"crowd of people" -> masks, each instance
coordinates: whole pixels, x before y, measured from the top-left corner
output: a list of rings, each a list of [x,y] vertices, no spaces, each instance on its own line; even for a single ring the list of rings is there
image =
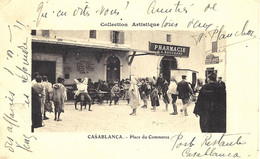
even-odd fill
[[[148,101],[150,98],[151,106],[151,110],[155,112],[157,107],[160,106],[160,100],[158,99],[162,98],[165,105],[165,111],[168,111],[168,107],[171,102],[173,107],[173,112],[169,114],[172,115],[176,115],[178,114],[176,102],[177,98],[181,99],[183,104],[181,110],[180,108],[181,113],[185,116],[187,116],[187,107],[189,103],[190,96],[194,96],[193,91],[191,86],[189,82],[186,81],[186,77],[184,74],[182,77],[183,80],[178,83],[175,78],[171,78],[169,82],[160,75],[157,79],[154,76],[151,81],[149,78],[144,78],[139,80],[135,78],[135,80],[131,80],[131,83],[136,85],[138,88],[140,96],[141,101],[142,99],[143,106],[140,107],[144,109],[148,108]],[[135,112],[130,114],[132,115],[136,115],[136,109]],[[139,105],[142,105],[140,101]],[[139,96],[138,94],[135,96]],[[130,91],[131,93],[131,88]],[[131,97],[130,100],[131,102]]]
[[[59,77],[56,81],[58,82],[52,85],[49,81],[48,83],[48,77],[46,76],[40,76],[39,73],[35,72],[32,77],[32,124],[32,128],[36,128],[44,126],[44,124],[43,120],[45,120],[50,119],[46,116],[46,112],[53,112],[53,106],[54,108],[55,117],[54,120],[57,121],[61,121],[60,116],[61,113],[64,113],[64,106],[65,102],[67,99],[67,95],[65,86],[63,85],[64,81],[64,79]]]
[[[137,101],[142,98],[143,104],[142,108],[147,109],[147,102],[150,97],[151,102],[152,111],[156,111],[156,107],[160,105],[159,99],[161,95],[165,104],[165,110],[168,111],[168,105],[172,102],[173,112],[169,115],[176,115],[178,114],[176,102],[178,98],[182,100],[182,105],[180,109],[182,116],[188,116],[187,109],[190,103],[190,99],[196,101],[195,106],[193,112],[197,117],[200,116],[200,127],[202,132],[226,132],[226,88],[225,84],[222,80],[222,77],[219,77],[217,82],[217,76],[215,73],[211,73],[208,77],[206,85],[199,79],[197,83],[197,86],[193,88],[191,84],[186,81],[186,75],[182,75],[182,80],[178,83],[175,78],[171,78],[169,82],[160,75],[157,79],[155,78],[151,81],[144,79],[139,80],[131,76],[130,99],[130,104],[134,111],[129,115],[136,115],[137,106],[142,105]]]
[[[190,83],[186,81],[186,75],[182,75],[182,79],[179,83],[173,77],[168,81],[160,74],[158,78],[155,77],[151,78],[140,78],[138,79],[132,75],[128,78],[121,81],[117,80],[112,83],[108,83],[104,81],[100,80],[97,82],[93,83],[91,79],[87,78],[83,79],[79,78],[74,80],[76,89],[74,93],[75,105],[75,109],[77,109],[77,103],[81,101],[81,111],[83,105],[89,104],[88,110],[91,111],[91,106],[96,100],[100,105],[106,99],[111,107],[113,100],[115,105],[119,104],[119,99],[126,100],[132,109],[130,115],[134,116],[137,115],[137,109],[140,105],[142,109],[147,109],[150,101],[151,111],[156,112],[156,108],[161,104],[159,99],[162,99],[165,106],[165,111],[169,111],[169,105],[172,104],[173,112],[169,115],[177,115],[178,111],[176,102],[178,98],[183,102],[179,110],[183,116],[188,116],[187,109],[192,100],[196,101],[194,110],[194,114],[200,117],[200,124],[202,132],[226,132],[226,104],[225,83],[219,77],[219,81],[216,81],[216,74],[210,74],[207,84],[203,85],[202,81],[198,80],[196,87],[193,87]],[[47,120],[46,112],[53,112],[53,105],[54,107],[55,116],[54,121],[61,121],[60,115],[64,110],[64,103],[67,99],[67,94],[63,78],[58,78],[56,83],[52,85],[48,80],[47,76],[41,76],[37,73],[33,74],[32,87],[32,119],[34,128],[44,126],[43,120]]]

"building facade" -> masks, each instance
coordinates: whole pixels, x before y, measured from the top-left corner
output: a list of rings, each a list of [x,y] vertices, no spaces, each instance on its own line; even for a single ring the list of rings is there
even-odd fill
[[[74,83],[72,79],[88,77],[93,81],[104,80],[110,82],[127,78],[131,75],[135,75],[137,78],[156,77],[161,73],[164,78],[168,80],[174,76],[179,82],[181,79],[181,75],[186,75],[191,83],[196,84],[197,79],[201,78],[205,79],[206,75],[211,72],[216,72],[225,78],[225,64],[225,52],[221,51],[206,53],[213,43],[202,40],[198,45],[192,37],[196,32],[180,31],[150,31],[142,30],[138,31],[126,30],[64,30],[60,31],[54,30],[38,30],[32,32],[32,71],[48,76],[50,82],[54,83],[57,77],[64,77],[67,85]],[[219,55],[218,63],[213,60]]]
[[[129,78],[129,71],[130,67],[128,63],[128,57],[130,50],[130,46],[126,44],[129,43],[127,37],[129,36],[127,32],[113,31],[100,31],[92,30],[90,31],[36,31],[35,35],[32,40],[33,41],[32,50],[33,63],[32,67],[34,72],[40,72],[40,74],[47,74],[51,82],[55,82],[56,77],[65,77],[65,84],[72,84],[74,78],[83,78],[87,77],[97,82],[99,79],[111,82],[117,79]]]
[[[222,81],[226,81],[226,48],[226,41],[224,40],[217,40],[217,37],[216,37],[210,41],[206,41],[205,60],[205,77],[211,73],[213,72],[217,74],[218,77],[222,77]]]

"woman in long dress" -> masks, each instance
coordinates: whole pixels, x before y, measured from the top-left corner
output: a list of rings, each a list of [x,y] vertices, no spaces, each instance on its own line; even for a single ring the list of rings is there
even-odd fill
[[[137,107],[140,106],[140,99],[141,101],[138,87],[137,85],[138,81],[133,75],[130,77],[131,83],[129,90],[130,100],[130,102],[129,103],[131,107],[133,110],[131,114],[130,115],[136,116]]]

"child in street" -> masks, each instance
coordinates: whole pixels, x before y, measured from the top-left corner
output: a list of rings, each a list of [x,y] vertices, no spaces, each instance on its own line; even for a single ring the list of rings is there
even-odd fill
[[[127,103],[128,105],[130,100],[130,96],[129,89],[131,84],[130,83],[129,79],[127,78],[124,84],[124,89],[125,93],[124,97],[127,101]]]
[[[146,109],[148,104],[147,103],[148,90],[147,85],[144,78],[143,80],[142,78],[140,88],[139,89],[141,97],[141,99],[143,100],[144,106],[143,104],[142,108]]]
[[[163,99],[164,102],[166,107],[165,111],[168,111],[169,98],[168,95],[168,84],[167,80],[163,79],[162,91]]]
[[[158,90],[156,87],[156,85],[153,85],[152,88],[151,97],[150,95],[151,100],[152,110],[155,111],[156,111],[156,107],[160,105],[159,103]]]

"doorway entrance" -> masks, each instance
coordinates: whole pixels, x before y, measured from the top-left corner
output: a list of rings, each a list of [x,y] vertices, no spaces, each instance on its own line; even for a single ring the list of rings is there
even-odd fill
[[[206,68],[205,75],[205,83],[209,82],[206,80],[208,80],[208,76],[212,73],[213,73],[217,74],[217,70],[214,70],[214,67],[210,67],[212,68]]]
[[[109,83],[113,83],[114,81],[119,80],[120,82],[120,61],[117,57],[113,56],[112,56],[108,58],[107,61],[107,80]]]
[[[55,83],[56,75],[56,62],[54,61],[41,61],[33,60],[32,63],[32,73],[37,72],[42,76],[44,76],[44,75],[48,77],[48,81],[52,83],[53,84]]]
[[[171,56],[167,56],[163,57],[160,63],[160,69],[161,67],[160,73],[162,73],[162,77],[168,81],[169,83],[171,76],[171,70],[177,69],[177,61],[175,57]]]

